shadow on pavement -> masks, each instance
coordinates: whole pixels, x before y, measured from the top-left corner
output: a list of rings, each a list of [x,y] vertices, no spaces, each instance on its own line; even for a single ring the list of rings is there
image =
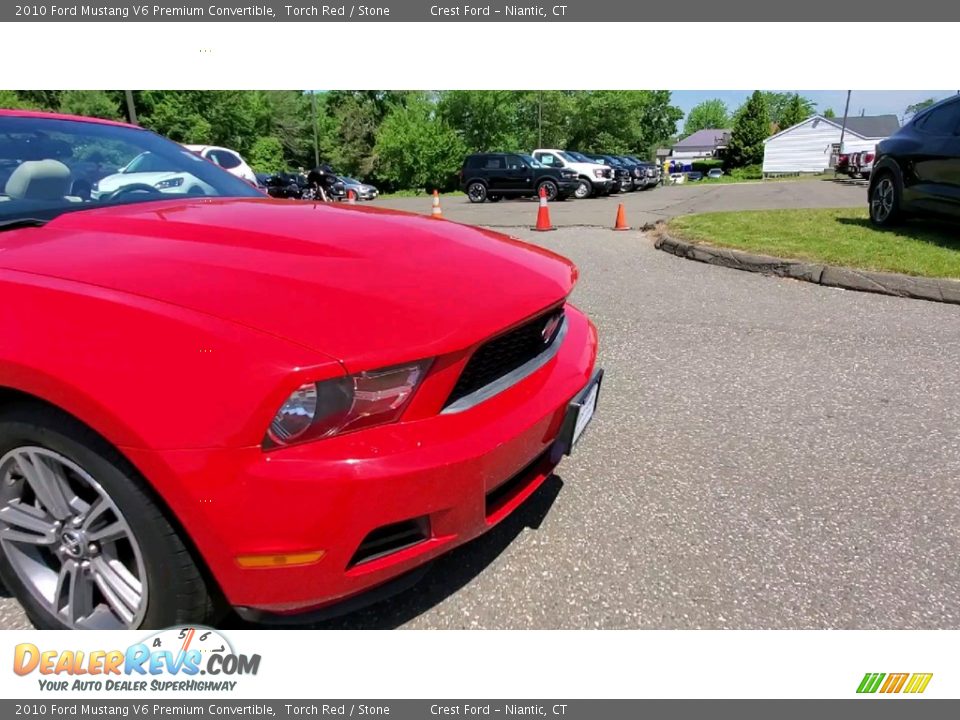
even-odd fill
[[[562,479],[554,474],[518,509],[486,534],[436,560],[426,576],[415,586],[393,597],[347,615],[312,624],[283,626],[284,629],[393,629],[417,617],[467,585],[495,560],[525,529],[538,529],[549,512],[564,485]],[[234,617],[219,626],[230,629],[249,629],[272,626],[248,624]]]

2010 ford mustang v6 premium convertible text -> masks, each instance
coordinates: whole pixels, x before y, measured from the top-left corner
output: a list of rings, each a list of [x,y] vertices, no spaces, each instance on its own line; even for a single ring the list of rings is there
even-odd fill
[[[489,530],[533,493],[576,442],[594,413],[600,384],[595,327],[567,299],[578,275],[575,266],[555,254],[482,229],[387,210],[269,199],[254,188],[177,144],[137,127],[82,118],[0,110],[0,576],[38,626],[50,628],[156,627],[215,621],[218,611],[231,606],[244,618],[262,621],[318,616],[402,586],[433,558]]]

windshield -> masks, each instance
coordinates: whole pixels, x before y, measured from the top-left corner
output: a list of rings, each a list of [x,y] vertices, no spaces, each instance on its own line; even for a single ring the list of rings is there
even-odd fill
[[[582,162],[584,161],[575,157],[576,153],[561,151],[556,152],[560,157],[569,162]]]
[[[535,168],[541,168],[546,167],[533,157],[529,155],[520,155],[520,157],[532,167]]]
[[[581,153],[577,152],[569,152],[578,162],[596,163],[597,161],[586,156]]]
[[[116,204],[148,202],[186,195],[217,197],[263,197],[260,192],[244,181],[233,176],[178,144],[142,129],[91,122],[38,117],[0,116],[0,223],[25,218],[49,220],[63,213]]]

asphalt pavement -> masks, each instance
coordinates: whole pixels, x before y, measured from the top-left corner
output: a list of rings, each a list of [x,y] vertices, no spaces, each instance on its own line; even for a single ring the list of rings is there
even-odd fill
[[[638,227],[683,214],[718,211],[755,210],[786,208],[824,208],[866,206],[866,183],[843,180],[811,180],[797,181],[775,181],[728,184],[702,182],[662,187],[605,197],[554,202],[549,205],[551,220],[557,226],[586,226],[611,227],[614,223],[618,204],[623,202],[628,224]],[[464,194],[458,192],[441,195],[441,206],[444,217],[458,222],[495,227],[528,227],[535,224],[538,202],[536,198],[503,200],[497,203],[472,204]],[[432,199],[422,194],[416,197],[394,197],[373,201],[373,205],[426,214],[430,213]]]
[[[701,264],[656,251],[647,234],[573,226],[552,233],[510,232],[571,257],[582,269],[573,298],[599,325],[605,379],[597,416],[575,453],[528,503],[489,534],[438,561],[417,588],[319,628],[867,628],[960,628],[960,389],[955,366],[960,353],[960,313],[955,306],[846,291]],[[15,601],[0,597],[0,628],[28,626]],[[715,191],[742,202],[745,186],[705,189],[704,203],[717,203]],[[663,209],[683,207],[682,189],[663,189]],[[771,182],[762,192],[782,192]]]

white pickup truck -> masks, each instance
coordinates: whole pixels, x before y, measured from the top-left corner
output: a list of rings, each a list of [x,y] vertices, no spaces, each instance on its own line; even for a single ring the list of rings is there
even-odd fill
[[[569,169],[576,172],[580,181],[574,193],[574,197],[581,199],[595,195],[609,195],[614,186],[614,172],[610,166],[593,162],[582,161],[568,151],[556,149],[535,149],[532,154],[540,163],[548,167]]]

